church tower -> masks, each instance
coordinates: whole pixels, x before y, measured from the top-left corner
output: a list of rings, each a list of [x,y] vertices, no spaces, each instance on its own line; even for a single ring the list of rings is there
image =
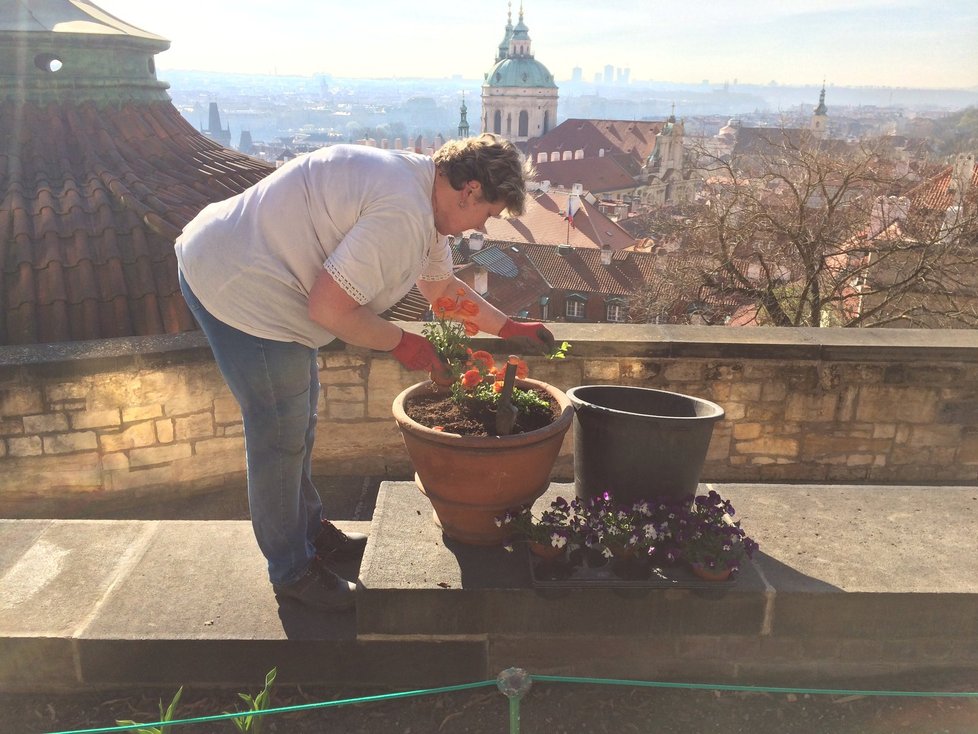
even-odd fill
[[[825,104],[825,87],[824,82],[821,91],[818,105],[813,112],[810,129],[813,136],[818,139],[825,139],[828,131],[828,123],[827,108]]]
[[[465,105],[464,94],[464,90],[462,93],[462,101],[460,109],[460,119],[458,129],[458,137],[461,139],[469,136],[469,125],[467,121],[467,106]]]
[[[513,27],[510,7],[504,38],[499,47],[495,64],[490,72],[486,74],[482,90],[482,131],[499,134],[518,144],[543,135],[556,126],[558,91],[552,75],[545,66],[533,57],[528,29],[524,21],[524,12],[521,4],[518,23]]]

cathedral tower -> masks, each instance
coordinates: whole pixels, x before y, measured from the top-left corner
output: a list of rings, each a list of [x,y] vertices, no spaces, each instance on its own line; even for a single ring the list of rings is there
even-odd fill
[[[486,76],[482,89],[482,131],[500,134],[515,143],[522,143],[545,134],[556,125],[558,90],[552,75],[545,66],[533,57],[528,29],[524,22],[524,12],[521,4],[517,25],[512,25],[510,8],[503,42],[499,46],[496,63]]]

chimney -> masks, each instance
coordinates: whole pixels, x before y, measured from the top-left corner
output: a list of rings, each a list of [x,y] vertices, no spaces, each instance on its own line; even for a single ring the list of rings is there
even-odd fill
[[[472,232],[468,238],[468,248],[469,252],[475,252],[481,250],[484,245],[484,234],[480,232]]]
[[[600,260],[602,265],[607,266],[611,265],[612,259],[612,251],[610,247],[606,245],[602,245],[600,252]]]
[[[488,292],[488,272],[485,268],[479,267],[475,269],[473,280],[473,290],[480,295],[486,295]]]

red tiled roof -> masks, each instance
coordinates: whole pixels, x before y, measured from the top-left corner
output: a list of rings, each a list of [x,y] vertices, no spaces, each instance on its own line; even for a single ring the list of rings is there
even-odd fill
[[[581,184],[584,189],[596,194],[637,188],[637,181],[618,162],[617,158],[607,157],[548,162],[535,164],[537,181],[549,180],[552,185],[569,189],[575,183]]]
[[[957,201],[953,183],[953,166],[949,166],[939,173],[911,190],[907,195],[911,203],[911,209],[915,211],[932,212],[944,212]],[[970,191],[973,197],[978,191],[978,164],[976,164],[972,173]]]
[[[665,122],[608,120],[590,120],[571,118],[563,122],[544,135],[529,142],[528,149],[531,159],[535,162],[538,154],[555,152],[583,150],[585,158],[597,158],[601,149],[608,156],[614,152],[625,153],[642,163],[650,156],[655,146],[656,136],[664,128]]]
[[[196,328],[179,292],[173,243],[184,225],[206,205],[238,193],[273,171],[270,166],[225,148],[204,137],[184,120],[170,102],[134,102],[117,106],[90,102],[41,105],[9,101],[0,102],[0,138],[10,143],[0,147],[0,293],[4,316],[0,321],[0,345],[81,340],[178,332]]]
[[[516,246],[522,250],[551,287],[558,290],[576,290],[613,296],[627,296],[635,293],[654,280],[655,254],[627,252],[613,252],[611,265],[601,264],[601,252],[593,248],[561,247],[533,245]]]
[[[507,242],[554,245],[567,244],[577,247],[599,248],[605,245],[616,251],[635,244],[635,239],[582,196],[581,207],[574,215],[574,226],[570,227],[565,215],[570,191],[552,189],[548,192],[536,192],[527,198],[526,212],[522,216],[512,219],[490,218],[486,224],[487,238]]]

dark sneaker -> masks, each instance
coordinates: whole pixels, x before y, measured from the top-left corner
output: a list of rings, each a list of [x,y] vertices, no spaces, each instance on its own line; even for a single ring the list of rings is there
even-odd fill
[[[323,519],[320,533],[314,543],[317,552],[324,560],[337,561],[350,560],[362,554],[367,542],[367,535],[355,532],[345,533],[327,520]]]
[[[297,581],[290,584],[272,584],[277,598],[281,601],[286,599],[295,601],[306,606],[328,611],[340,611],[354,607],[356,585],[338,576],[325,566],[320,559],[315,558],[304,575]]]

